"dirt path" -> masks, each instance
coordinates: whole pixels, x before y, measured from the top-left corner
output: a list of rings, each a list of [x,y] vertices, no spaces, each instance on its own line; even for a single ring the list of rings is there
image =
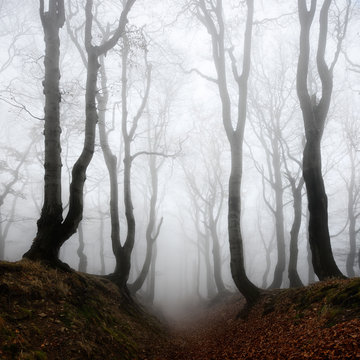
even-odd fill
[[[301,313],[292,306],[292,299],[284,296],[269,305],[269,299],[263,301],[252,310],[247,320],[235,319],[244,304],[239,297],[231,297],[224,303],[198,311],[196,315],[194,313],[182,321],[172,326],[169,344],[156,350],[143,359],[165,360],[255,359],[360,359],[360,322],[358,318],[345,321],[330,327],[326,318],[320,314],[316,304],[311,308]]]

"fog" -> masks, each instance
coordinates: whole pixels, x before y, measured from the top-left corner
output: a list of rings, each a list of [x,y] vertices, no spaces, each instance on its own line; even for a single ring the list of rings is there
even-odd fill
[[[155,303],[165,314],[173,316],[203,299],[214,297],[218,291],[214,280],[213,236],[211,232],[210,211],[216,220],[215,228],[219,243],[221,276],[226,290],[237,291],[231,275],[227,215],[228,185],[231,165],[229,144],[222,121],[222,107],[218,89],[210,34],[196,15],[196,1],[150,1],[136,0],[129,14],[127,27],[129,43],[126,90],[128,130],[132,128],[146,93],[148,65],[152,66],[149,94],[131,140],[131,190],[136,229],[128,285],[136,280],[143,266],[147,248],[146,233],[150,215],[150,199],[153,190],[149,164],[153,159],[157,173],[158,185],[154,227],[152,233],[157,251],[144,284],[138,293],[141,298],[147,298],[151,287],[151,270],[154,275]],[[241,195],[241,223],[246,273],[255,286],[266,288],[271,285],[278,259],[276,220],[276,188],[281,185],[285,263],[280,287],[289,287],[288,271],[290,232],[294,216],[290,177],[299,183],[305,130],[296,87],[300,27],[296,1],[255,1],[252,36],[251,65],[248,83],[247,113],[244,137]],[[39,13],[39,2],[34,0],[0,0],[0,66],[1,224],[2,258],[16,262],[29,249],[36,233],[44,196],[44,112],[45,98],[43,92],[44,66],[44,36]],[[329,230],[334,257],[339,269],[347,275],[346,260],[351,250],[349,242],[349,191],[352,172],[355,185],[353,207],[358,221],[360,68],[360,1],[352,1],[349,21],[333,75],[333,91],[322,140],[322,169],[328,201]],[[65,217],[68,210],[71,170],[82,149],[84,139],[86,70],[84,63],[85,0],[65,0],[65,24],[60,30],[60,104],[62,175],[62,201]],[[112,273],[116,265],[111,239],[110,202],[110,182],[97,126],[94,155],[87,170],[84,192],[84,210],[81,226],[87,263],[86,272],[101,275]],[[103,73],[97,81],[98,94],[108,96],[105,108],[96,107],[105,115],[105,130],[112,153],[117,156],[117,173],[119,194],[120,240],[124,244],[127,233],[124,199],[124,142],[122,125],[123,85],[122,77],[124,44],[122,39],[101,60],[101,68],[106,69],[106,80]],[[226,71],[234,127],[237,116],[238,85],[234,79],[230,53],[235,58],[239,73],[244,59],[243,46],[247,7],[243,1],[223,1],[226,59]],[[122,9],[121,0],[94,1],[93,43],[98,45],[115,30]],[[299,234],[297,271],[304,285],[315,280],[309,261],[306,186],[302,190],[302,218]],[[338,0],[331,5],[325,60],[331,63],[338,44],[338,31],[343,25],[346,2]],[[321,81],[316,70],[316,53],[319,29],[319,4],[311,30],[308,87],[311,94],[321,98]],[[77,271],[79,264],[79,231],[61,246],[60,259]],[[273,141],[279,138],[279,180],[276,176]],[[355,275],[359,275],[359,260],[356,255],[353,267]],[[355,253],[359,250],[358,238]]]

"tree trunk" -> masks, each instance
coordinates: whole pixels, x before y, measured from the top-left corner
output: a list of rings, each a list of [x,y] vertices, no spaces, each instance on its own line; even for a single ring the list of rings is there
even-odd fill
[[[354,269],[356,253],[356,217],[354,211],[356,204],[354,197],[355,185],[355,167],[353,155],[351,152],[351,170],[350,181],[348,185],[348,208],[349,230],[349,250],[346,261],[346,269],[348,277],[354,277],[355,275]]]
[[[247,14],[244,40],[242,73],[239,76],[235,59],[231,56],[233,74],[238,87],[237,120],[234,127],[232,117],[231,101],[227,83],[226,68],[225,45],[225,28],[223,18],[222,2],[218,0],[217,4],[210,9],[206,7],[207,2],[199,1],[198,5],[200,14],[205,14],[205,16],[199,16],[199,20],[203,23],[211,36],[212,44],[212,53],[217,75],[216,83],[218,87],[222,108],[222,120],[230,146],[231,152],[231,169],[229,181],[228,216],[228,227],[230,251],[230,264],[232,277],[238,289],[246,299],[249,304],[255,303],[260,298],[260,290],[247,278],[245,269],[240,219],[241,207],[241,199],[240,192],[242,172],[242,151],[247,105],[247,85],[250,69],[250,59],[253,17],[254,5],[252,0],[247,0]]]
[[[131,265],[131,254],[134,246],[136,225],[133,208],[131,184],[131,170],[133,158],[131,154],[131,144],[133,140],[137,126],[138,121],[142,114],[149,94],[150,84],[150,80],[151,70],[148,74],[146,90],[139,109],[133,120],[131,127],[128,130],[127,87],[127,83],[128,59],[130,48],[129,40],[124,33],[123,38],[122,58],[121,56],[122,66],[121,82],[122,84],[121,96],[122,114],[122,135],[124,147],[124,188],[123,192],[124,196],[125,213],[127,225],[127,235],[123,246],[119,246],[114,253],[116,260],[116,266],[113,274],[109,275],[109,278],[113,279],[120,288],[128,290],[126,286],[129,276]]]
[[[303,174],[307,191],[309,215],[309,241],[312,253],[312,261],[315,273],[322,280],[331,277],[343,277],[335,262],[332,252],[328,227],[328,211],[327,196],[325,190],[321,169],[320,137],[315,135],[308,134],[303,155]]]
[[[231,170],[229,182],[228,216],[228,225],[230,249],[230,266],[233,279],[237,287],[244,296],[249,304],[254,303],[260,296],[259,290],[248,278],[245,271],[243,248],[243,243],[240,224],[241,218],[241,199],[240,195],[242,172],[242,143],[237,140],[231,143]]]
[[[138,277],[134,283],[130,287],[130,292],[136,293],[143,285],[148,274],[151,262],[152,254],[152,248],[155,241],[156,241],[159,234],[162,222],[162,218],[154,235],[156,220],[156,207],[158,195],[158,176],[156,166],[156,159],[154,155],[150,155],[149,161],[149,165],[151,178],[151,190],[150,209],[149,220],[146,231],[146,238],[147,246],[145,260],[141,271]]]
[[[97,113],[95,99],[97,90],[96,86],[99,64],[97,58],[96,51],[88,52],[88,65],[86,89],[86,114],[85,137],[83,151],[73,167],[72,174],[72,180],[70,187],[69,211],[63,223],[62,224],[60,219],[56,222],[43,221],[43,214],[38,222],[38,232],[29,251],[24,254],[24,257],[33,260],[42,260],[54,266],[58,266],[68,268],[68,266],[61,263],[58,257],[60,247],[75,233],[82,218],[83,206],[83,189],[86,177],[86,170],[93,156],[95,143],[95,130],[97,119]],[[42,213],[46,213],[48,208],[44,204]],[[48,219],[46,215],[44,219]]]
[[[201,269],[201,249],[200,238],[198,235],[197,240],[197,262],[195,286],[196,295],[197,295],[200,300],[201,298],[200,287]]]
[[[101,69],[101,86],[103,90],[103,95],[97,94],[97,99],[99,111],[99,117],[98,126],[99,130],[100,144],[109,176],[110,186],[110,202],[109,206],[110,208],[111,238],[112,248],[116,261],[119,261],[122,255],[120,254],[121,250],[120,232],[119,207],[118,180],[117,157],[112,152],[110,148],[106,131],[105,120],[107,106],[108,102],[107,81],[107,76],[104,61],[104,56],[100,57]]]
[[[3,233],[3,224],[2,215],[0,211],[0,260],[4,260],[5,258],[5,239]]]
[[[148,301],[152,304],[154,302],[155,292],[155,283],[156,269],[157,249],[157,243],[155,242],[152,248],[152,259],[150,269],[149,284],[147,293],[147,297]]]
[[[279,149],[279,143],[275,136],[272,140],[272,150],[273,148],[272,164],[274,172],[274,179],[275,201],[275,222],[276,232],[277,254],[277,263],[275,267],[273,283],[270,286],[271,289],[280,288],[283,280],[283,274],[285,270],[286,259],[285,252],[284,218],[283,211],[284,206],[283,203],[283,189],[281,171],[281,163]]]
[[[62,223],[61,188],[61,174],[59,168],[61,166],[59,133],[60,135],[59,104],[60,100],[59,81],[60,74],[59,69],[59,29],[64,23],[64,0],[51,0],[48,12],[44,13],[44,1],[40,0],[40,13],[44,29],[46,46],[44,91],[45,95],[45,104],[49,103],[49,108],[45,107],[45,127],[49,126],[51,130],[45,132],[45,154],[47,146],[49,151],[45,163],[45,199],[41,216],[38,222],[38,231],[30,249],[24,255],[27,259],[44,261],[52,265],[69,269],[68,265],[62,263],[58,258],[59,250],[63,243],[75,233],[82,218],[83,210],[83,190],[86,177],[86,170],[93,156],[95,145],[95,133],[98,116],[96,106],[97,80],[99,65],[98,57],[104,54],[112,48],[123,34],[127,20],[127,15],[136,0],[127,1],[121,14],[118,27],[112,37],[100,46],[92,46],[92,25],[93,19],[92,10],[93,0],[87,0],[85,8],[86,19],[85,28],[85,45],[88,57],[85,102],[85,138],[82,152],[73,167],[72,174],[72,181],[70,185],[69,210],[65,219]],[[57,170],[47,167],[48,163],[57,164]]]
[[[208,229],[205,229],[205,236],[203,237],[204,243],[204,258],[205,262],[206,278],[206,285],[208,299],[214,297],[216,293],[214,281],[214,275],[213,277],[214,272],[212,266],[210,258],[210,235]]]
[[[265,248],[266,263],[266,267],[263,275],[262,282],[262,288],[266,288],[267,284],[267,279],[269,272],[271,264],[271,258],[269,249]]]
[[[330,103],[333,86],[333,68],[336,63],[341,47],[341,42],[345,34],[346,26],[343,30],[343,34],[338,36],[338,46],[331,67],[328,67],[325,61],[325,56],[328,26],[328,14],[331,0],[325,0],[322,6],[320,14],[320,21],[319,38],[316,58],[318,71],[321,82],[321,97],[318,103],[315,94],[309,95],[307,84],[310,49],[310,29],[316,9],[316,0],[312,0],[310,10],[307,10],[306,0],[298,0],[299,19],[301,27],[300,36],[300,48],[297,72],[297,92],[303,116],[306,142],[303,154],[303,175],[307,191],[309,215],[309,240],[312,253],[312,261],[316,275],[322,280],[331,277],[344,277],[334,261],[328,227],[328,203],[321,168],[321,140]],[[346,20],[347,24],[349,7],[347,7]]]
[[[212,252],[213,256],[214,272],[214,278],[218,293],[221,293],[225,291],[225,288],[222,277],[222,273],[221,269],[222,263],[221,257],[219,240],[216,227],[216,224],[214,220],[212,210],[210,210],[209,223],[209,227],[211,235],[213,246]]]
[[[83,227],[81,222],[78,227],[79,242],[79,246],[77,250],[77,254],[79,257],[78,271],[80,272],[84,272],[84,274],[87,270],[87,257],[84,252],[84,248],[85,244],[84,245],[84,240]]]
[[[103,214],[100,214],[100,240],[99,238],[100,246],[100,265],[101,265],[100,269],[100,273],[101,275],[105,275],[106,271],[105,265],[104,246],[104,219]]]
[[[44,32],[45,50],[44,64],[45,70],[45,77],[43,83],[43,92],[45,96],[44,121],[45,154],[44,163],[45,176],[44,177],[44,201],[39,220],[37,222],[38,231],[30,250],[24,254],[24,257],[35,260],[47,260],[54,263],[57,262],[61,242],[60,229],[62,221],[61,180],[61,149],[60,136],[61,132],[60,121],[60,106],[61,96],[59,87],[60,75],[59,63],[60,55],[60,42],[59,31],[64,23],[64,5],[63,1],[50,0],[49,5],[49,10],[44,13],[44,2],[40,0],[40,16]]]
[[[312,256],[309,239],[309,233],[307,230],[306,236],[307,244],[307,253],[308,273],[308,284],[310,284],[315,283],[316,279],[316,277],[313,266],[312,261]],[[309,212],[307,209],[306,216],[306,222],[307,228],[308,230],[309,219]]]
[[[303,181],[301,178],[299,184],[296,188],[294,182],[292,185],[293,201],[294,217],[292,227],[290,233],[290,254],[288,270],[288,275],[290,282],[290,288],[299,287],[304,286],[300,278],[297,270],[298,250],[298,237],[301,224],[302,214],[302,193]]]

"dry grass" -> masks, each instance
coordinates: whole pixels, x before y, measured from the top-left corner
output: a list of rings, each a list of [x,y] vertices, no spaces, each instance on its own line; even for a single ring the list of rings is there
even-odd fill
[[[77,273],[67,273],[45,267],[39,263],[24,260],[14,263],[0,262],[0,359],[134,359],[145,356],[148,346],[164,338],[164,333],[159,323],[118,291],[117,287],[110,282],[94,276]]]

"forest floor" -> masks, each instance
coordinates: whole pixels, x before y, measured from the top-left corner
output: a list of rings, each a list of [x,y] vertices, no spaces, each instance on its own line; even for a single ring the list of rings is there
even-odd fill
[[[57,359],[61,360],[86,359],[198,360],[222,359],[360,359],[360,279],[332,280],[297,289],[277,290],[269,292],[250,310],[245,318],[238,316],[244,306],[244,300],[238,295],[228,295],[190,310],[185,319],[165,325],[119,292],[113,284],[97,277],[78,273],[66,273],[46,268],[36,263],[22,261],[14,263],[0,262],[0,359],[23,359],[34,360]]]
[[[189,315],[188,318],[171,327],[172,331],[171,341],[167,348],[158,353],[154,353],[148,359],[166,360],[257,359],[360,359],[360,278],[346,280],[332,280],[316,284],[300,289],[277,290],[269,292],[249,312],[245,318],[238,317],[244,307],[244,299],[237,295],[228,296],[221,301]]]

